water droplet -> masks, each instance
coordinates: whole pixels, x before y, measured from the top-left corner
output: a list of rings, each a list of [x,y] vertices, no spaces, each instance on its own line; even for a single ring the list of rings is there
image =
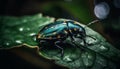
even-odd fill
[[[23,30],[22,26],[20,29],[19,27],[19,31],[23,31]]]
[[[11,44],[7,42],[6,45],[9,46]]]
[[[97,18],[102,19],[108,18],[107,17],[110,11],[110,9],[109,5],[105,2],[102,2],[100,3],[96,5],[95,4],[94,12]]]
[[[103,46],[99,47],[102,49],[107,49]]]
[[[37,33],[31,33],[28,35],[33,36]]]
[[[36,37],[34,37],[33,40],[36,41]]]
[[[108,48],[102,45],[99,47],[102,52],[108,51]]]
[[[16,40],[15,42],[20,44],[21,43],[23,42],[20,40]]]
[[[69,56],[65,56],[63,60],[67,61],[68,62],[72,61],[72,58],[71,60]]]

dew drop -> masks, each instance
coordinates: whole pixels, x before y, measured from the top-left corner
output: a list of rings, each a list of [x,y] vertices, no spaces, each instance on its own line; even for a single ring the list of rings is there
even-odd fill
[[[69,56],[65,56],[63,60],[64,60],[68,62],[72,61],[72,60]]]
[[[107,17],[110,11],[110,9],[109,5],[105,2],[100,2],[102,3],[97,4],[94,9],[94,14],[95,14],[97,18],[102,19],[108,18]]]
[[[7,42],[6,45],[9,46],[11,44]]]
[[[31,33],[28,35],[33,36],[37,33]]]
[[[102,45],[103,46],[100,46],[101,51],[104,51],[102,52],[108,51],[108,48]]]
[[[19,27],[19,31],[23,31],[23,30],[22,26],[20,29]]]
[[[20,44],[21,43],[23,42],[20,40],[16,40],[15,42]]]

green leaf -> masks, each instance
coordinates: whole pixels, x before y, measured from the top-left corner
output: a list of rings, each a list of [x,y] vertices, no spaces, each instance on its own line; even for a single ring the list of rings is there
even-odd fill
[[[78,46],[80,46],[80,48],[84,48],[84,51],[76,47],[73,47],[69,38],[65,41],[68,43],[72,45],[70,45],[69,45],[65,47],[64,48],[64,56],[62,59],[61,54],[60,52],[59,54],[60,50],[58,49],[53,49],[51,50],[50,48],[46,48],[42,50],[41,51],[44,56],[55,60],[55,63],[65,66],[69,67],[71,69],[80,69],[78,68],[86,69],[86,68],[90,69],[88,68],[93,69],[99,69],[108,68],[115,69],[115,62],[119,60],[120,56],[119,54],[120,52],[119,50],[115,48],[110,44],[99,34],[88,27],[87,27],[84,25],[80,23],[80,25],[84,27],[86,31],[87,35],[88,35],[90,36],[86,37],[86,42],[90,45],[86,47],[85,46],[80,44],[81,42],[82,44],[82,42],[78,40],[79,41],[75,41]],[[65,19],[58,19],[57,21],[63,20],[67,20]],[[51,48],[53,47],[51,46],[50,46]],[[111,65],[113,66],[110,66]]]
[[[42,14],[35,14],[37,15],[29,16],[16,17],[6,16],[2,16],[0,17],[0,21],[1,25],[0,30],[1,34],[0,32],[0,39],[1,37],[0,42],[1,48],[7,48],[11,47],[25,43],[32,45],[37,45],[37,44],[35,40],[35,35],[37,34],[41,27],[49,23],[54,21],[54,18],[50,17],[52,18],[48,17],[43,17]]]
[[[84,44],[80,39],[75,38],[75,42],[76,46],[73,46],[73,45],[70,38],[68,38],[64,41],[69,44],[63,46],[64,50],[64,55],[62,59],[61,55],[60,50],[56,48],[53,46],[49,46],[49,45],[40,49],[38,54],[45,58],[52,59],[54,60],[54,63],[67,67],[71,69],[116,69],[115,61],[116,63],[120,58],[120,51],[113,46],[109,43],[107,42],[105,38],[104,38],[99,34],[88,27],[84,25],[81,23],[79,23],[81,26],[85,28],[87,36],[86,35],[86,39],[85,39],[88,45],[86,47]],[[1,24],[0,35],[0,42],[1,48],[6,48],[17,47],[20,45],[25,43],[31,45],[30,48],[33,45],[37,45],[36,41],[34,39],[34,35],[36,35],[39,31],[40,29],[46,25],[52,23],[50,22],[54,22],[54,18],[48,17],[44,17],[40,14],[38,14],[36,15],[31,16],[15,17],[6,16],[2,17],[1,15],[0,20]],[[65,19],[59,19],[56,21],[67,20]],[[32,56],[34,55],[33,53]],[[83,49],[85,50],[82,50]],[[51,62],[52,64],[52,61]]]

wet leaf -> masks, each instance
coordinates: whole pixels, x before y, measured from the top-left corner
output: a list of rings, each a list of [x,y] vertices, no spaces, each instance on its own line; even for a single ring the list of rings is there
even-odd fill
[[[0,42],[1,48],[7,48],[11,47],[25,43],[32,45],[37,45],[36,41],[35,40],[35,36],[38,32],[40,30],[40,26],[41,27],[49,23],[54,21],[54,18],[50,17],[52,18],[48,17],[43,17],[42,14],[36,14],[38,15],[28,16],[18,17],[2,16],[0,18],[1,25],[0,30],[1,34],[0,32],[0,39],[1,37]]]
[[[45,56],[49,58],[54,59],[56,63],[61,65],[69,67],[71,69],[80,69],[78,68],[85,69],[101,69],[106,68],[111,69],[109,68],[115,69],[115,64],[114,62],[119,60],[120,56],[119,54],[120,52],[119,50],[115,48],[110,44],[99,34],[91,29],[80,23],[80,25],[84,27],[86,31],[87,35],[88,35],[90,36],[86,37],[86,41],[88,44],[88,45],[86,48],[83,44],[82,46],[82,42],[80,40],[76,41],[76,43],[79,47],[80,45],[80,48],[75,47],[73,47],[69,38],[65,41],[70,44],[71,44],[71,45],[66,46],[65,44],[66,47],[64,47],[64,56],[62,59],[61,54],[62,53],[59,53],[60,50],[56,48],[57,49],[53,49],[51,50],[50,48],[46,48],[41,51]],[[64,19],[58,19],[58,21],[62,20],[66,20]],[[80,49],[81,48],[84,48],[84,51]],[[109,66],[109,65],[113,65],[114,66]],[[109,63],[111,64],[108,64]]]
[[[71,69],[116,69],[115,61],[116,63],[120,58],[120,51],[113,46],[109,43],[107,42],[105,38],[104,38],[99,34],[91,29],[85,25],[84,25],[81,23],[79,23],[81,26],[85,28],[87,36],[86,37],[87,46],[85,46],[82,40],[75,38],[75,42],[76,46],[72,46],[74,45],[70,42],[73,41],[69,38],[68,38],[65,40],[67,44],[62,46],[64,49],[64,55],[62,59],[61,55],[60,50],[56,48],[53,46],[49,46],[49,45],[39,49],[39,53],[36,54],[39,55],[44,58],[48,59],[52,59],[55,64],[61,65],[67,67]],[[1,27],[0,32],[1,30],[0,37],[1,37],[0,42],[1,48],[8,48],[15,47],[19,47],[19,45],[25,43],[30,45],[28,45],[31,49],[32,47],[32,45],[37,45],[37,44],[33,37],[36,35],[41,28],[45,26],[44,25],[48,24],[52,22],[54,22],[54,18],[47,17],[43,17],[41,14],[37,14],[37,15],[30,16],[16,17],[11,17],[5,16],[7,17],[2,17],[0,18],[1,22]],[[57,21],[65,20],[67,19],[57,19]],[[23,49],[27,51],[27,50],[31,51],[31,50],[24,48]],[[30,54],[33,56],[34,54],[35,53]],[[27,61],[31,61],[33,59],[29,60]],[[36,57],[35,55],[34,57]],[[85,50],[82,50],[83,49]],[[25,59],[27,60],[26,58]]]

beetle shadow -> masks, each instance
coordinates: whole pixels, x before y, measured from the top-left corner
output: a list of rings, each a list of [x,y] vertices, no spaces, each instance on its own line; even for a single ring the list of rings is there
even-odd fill
[[[48,44],[44,44],[41,49],[41,52],[46,55],[49,56],[56,56],[60,57],[61,56],[61,52],[59,48],[56,47],[54,43],[50,43]],[[63,48],[64,53],[66,53],[66,49],[67,51],[68,49],[72,51],[76,51],[75,50],[76,47],[68,43],[59,43],[59,46]]]

